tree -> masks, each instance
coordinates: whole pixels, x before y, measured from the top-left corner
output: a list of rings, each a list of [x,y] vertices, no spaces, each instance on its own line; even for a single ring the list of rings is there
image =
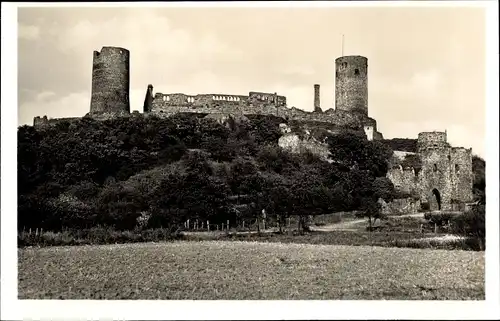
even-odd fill
[[[471,208],[471,210],[467,211],[461,215],[455,216],[452,222],[453,231],[456,233],[475,238],[479,243],[479,249],[484,251],[485,247],[485,239],[486,235],[485,224],[485,204],[480,202]]]
[[[485,177],[485,161],[481,157],[474,155],[472,158],[472,171],[474,176],[473,183],[473,193],[476,200],[483,204],[486,202],[485,195],[485,184],[486,186]]]
[[[377,141],[369,141],[362,135],[355,132],[342,132],[338,134],[330,136],[327,140],[329,146],[330,158],[334,161],[352,168],[356,168],[360,170],[368,170],[373,177],[382,177],[386,175],[388,169],[388,165],[393,153],[391,149],[386,145]]]

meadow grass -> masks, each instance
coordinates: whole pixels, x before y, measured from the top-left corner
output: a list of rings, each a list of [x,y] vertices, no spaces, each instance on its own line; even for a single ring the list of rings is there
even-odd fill
[[[114,245],[32,248],[19,249],[19,299],[229,299],[271,300],[288,299],[372,299],[427,300],[431,299],[484,300],[484,252],[391,248],[360,246],[343,246],[277,243],[208,241],[192,242],[177,241],[169,242]]]

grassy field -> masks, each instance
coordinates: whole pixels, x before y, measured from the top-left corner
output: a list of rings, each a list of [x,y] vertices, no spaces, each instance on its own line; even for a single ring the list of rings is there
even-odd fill
[[[463,299],[484,300],[484,252],[350,246],[316,245],[244,242],[203,241],[67,247],[29,248],[19,249],[19,299],[248,299],[252,300],[307,299],[420,299]]]

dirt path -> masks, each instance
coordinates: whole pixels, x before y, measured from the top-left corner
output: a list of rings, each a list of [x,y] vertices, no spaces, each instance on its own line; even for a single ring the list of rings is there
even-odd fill
[[[316,231],[328,232],[338,230],[351,231],[355,231],[359,229],[357,225],[367,224],[367,218],[361,218],[363,219],[358,219],[340,222],[326,225],[322,226],[310,226],[311,230]],[[407,217],[412,217],[423,218],[425,214],[421,213],[416,213],[412,214],[406,214],[397,216],[393,216],[396,218]]]
[[[363,219],[358,219],[340,222],[326,225],[322,226],[317,226],[311,225],[310,228],[313,231],[327,232],[340,230],[347,231],[355,231],[359,230],[359,226],[367,223],[367,218],[361,218]],[[218,231],[183,231],[182,234],[185,235],[222,235],[227,233],[224,231],[216,230]],[[397,216],[393,216],[394,218],[409,217],[424,217],[424,213],[417,213],[413,214],[406,214]],[[257,234],[257,231],[238,231],[240,232],[231,231],[230,234],[244,235],[247,234]],[[261,229],[261,234],[277,232],[279,228],[276,227],[268,229]]]

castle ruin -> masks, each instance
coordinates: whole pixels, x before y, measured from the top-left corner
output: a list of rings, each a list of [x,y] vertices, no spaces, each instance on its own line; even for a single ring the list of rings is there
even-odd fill
[[[447,141],[447,132],[423,132],[418,134],[418,150],[417,154],[421,162],[421,169],[417,174],[414,168],[404,168],[400,165],[393,168],[388,171],[387,176],[393,183],[396,189],[400,192],[417,196],[422,204],[428,204],[428,208],[432,211],[438,210],[453,211],[463,211],[467,203],[473,201],[472,188],[473,184],[472,161],[472,149],[468,149],[461,147],[451,147]]]
[[[314,84],[313,103],[313,112],[308,112],[294,107],[288,108],[286,97],[276,93],[250,92],[246,95],[220,93],[189,95],[181,93],[154,93],[152,83],[147,86],[143,109],[144,116],[153,115],[160,117],[167,117],[180,113],[191,113],[202,114],[206,117],[218,118],[225,115],[234,115],[241,118],[245,115],[272,115],[280,117],[287,121],[294,120],[314,124],[327,124],[334,128],[356,128],[364,131],[368,140],[381,140],[384,136],[378,131],[376,120],[368,116],[368,58],[356,55],[339,57],[335,61],[335,109],[331,108],[323,111],[320,105],[320,84]],[[421,203],[428,204],[431,210],[450,210],[461,209],[465,203],[472,201],[472,154],[471,149],[452,147],[447,143],[446,132],[423,132],[418,135],[418,155],[423,166],[417,174],[413,168],[397,167],[390,169],[387,175],[397,189],[405,193],[417,195]],[[130,74],[130,53],[127,49],[116,47],[103,47],[100,52],[93,51],[92,88],[90,112],[85,116],[100,120],[131,115],[129,98]],[[41,128],[76,118],[50,119],[45,117],[34,117],[34,128]],[[294,145],[290,136],[288,144]]]

